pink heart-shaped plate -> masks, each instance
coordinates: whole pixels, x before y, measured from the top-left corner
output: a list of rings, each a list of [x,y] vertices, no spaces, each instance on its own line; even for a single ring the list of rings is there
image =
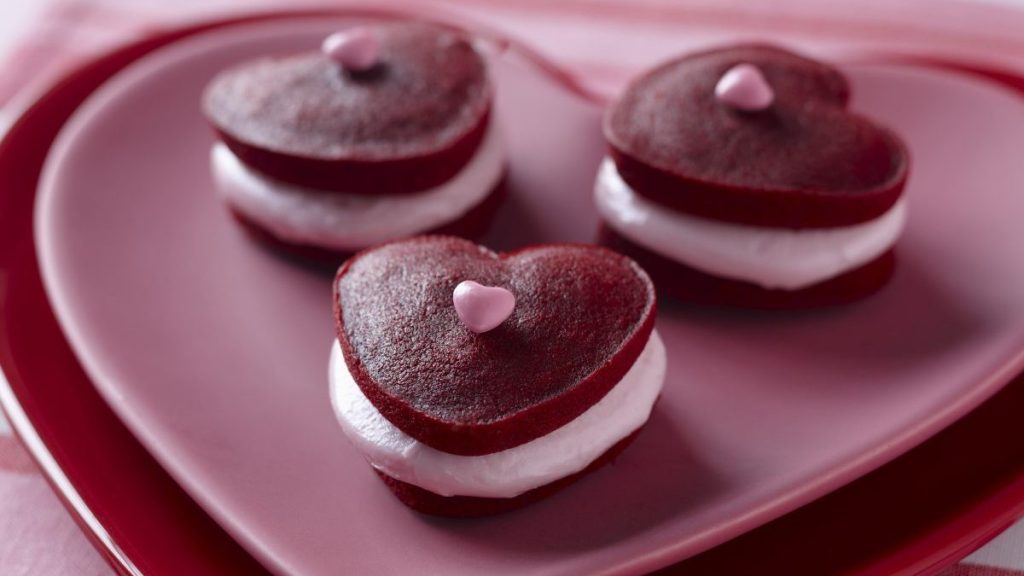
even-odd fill
[[[209,513],[268,567],[284,573],[351,573],[416,571],[422,573],[622,573],[656,568],[714,545],[797,507],[890,460],[944,427],[993,393],[1019,368],[1024,340],[1024,270],[1014,267],[1015,249],[1024,239],[1016,220],[1023,206],[1024,171],[1014,146],[1024,128],[1024,106],[1014,95],[968,77],[906,65],[850,66],[855,106],[902,132],[916,159],[908,190],[913,210],[895,279],[881,294],[855,306],[802,314],[752,314],[706,311],[665,304],[657,323],[672,357],[666,390],[646,430],[619,460],[560,495],[516,513],[472,522],[441,521],[416,515],[398,503],[346,443],[330,411],[325,369],[331,340],[330,277],[276,258],[252,243],[232,222],[214,196],[206,165],[212,136],[198,111],[198,95],[213,73],[244,58],[316,48],[325,35],[355,20],[323,18],[239,26],[199,35],[140,59],[92,96],[63,131],[48,163],[37,210],[37,237],[48,294],[77,355],[108,402],[163,465]],[[500,250],[543,241],[589,241],[597,230],[589,187],[604,150],[597,107],[551,80],[512,51],[492,55],[499,117],[506,128],[511,158],[510,196],[486,244]]]

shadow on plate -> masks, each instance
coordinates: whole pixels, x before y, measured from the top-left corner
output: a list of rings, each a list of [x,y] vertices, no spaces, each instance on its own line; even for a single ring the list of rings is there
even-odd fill
[[[521,510],[489,518],[466,520],[450,520],[421,516],[423,521],[448,533],[462,545],[472,546],[500,547],[530,553],[562,553],[566,550],[594,550],[613,543],[640,537],[668,520],[685,514],[727,487],[695,454],[678,425],[659,404],[634,444],[608,465],[590,474],[548,499]]]

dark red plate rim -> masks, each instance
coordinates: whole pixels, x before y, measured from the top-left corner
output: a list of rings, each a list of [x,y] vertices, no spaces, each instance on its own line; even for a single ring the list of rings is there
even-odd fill
[[[116,571],[123,574],[258,574],[267,572],[190,499],[129,432],[100,397],[77,362],[54,317],[41,284],[33,241],[32,218],[36,187],[43,161],[60,127],[83,100],[114,73],[156,48],[213,28],[272,19],[338,15],[339,10],[278,12],[219,20],[168,31],[125,46],[85,64],[63,77],[21,114],[0,143],[0,361],[7,382],[0,378],[0,404],[68,510]],[[665,569],[664,573],[709,574],[771,573],[800,574],[925,574],[934,572],[968,554],[1024,514],[1024,420],[1018,416],[1024,405],[1024,379],[1020,376],[975,411],[899,459],[814,502],[731,541]],[[906,58],[910,62],[979,76],[1024,94],[1024,78],[1008,72],[934,59]],[[592,98],[570,75],[531,52],[527,55],[571,91]],[[347,11],[343,14],[389,17],[403,14],[377,10]]]

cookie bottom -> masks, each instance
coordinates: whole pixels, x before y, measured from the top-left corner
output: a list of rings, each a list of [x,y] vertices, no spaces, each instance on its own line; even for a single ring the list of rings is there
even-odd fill
[[[272,251],[288,258],[293,258],[317,268],[321,267],[333,272],[340,264],[359,250],[336,250],[313,245],[293,243],[280,238],[253,220],[244,215],[229,204],[227,209],[249,236]],[[507,175],[503,175],[489,194],[481,201],[457,219],[441,226],[419,232],[414,235],[427,234],[449,235],[474,240],[482,236],[487,230],[499,206],[506,196],[506,185]]]
[[[590,472],[612,461],[633,441],[643,428],[641,427],[615,444],[581,471],[528,491],[512,498],[496,498],[465,496],[442,496],[419,487],[396,479],[376,469],[378,475],[402,503],[421,513],[437,516],[459,518],[467,518],[493,515],[520,508],[544,498],[564,488]]]
[[[844,304],[864,298],[878,291],[888,282],[895,268],[895,255],[892,249],[859,267],[832,278],[805,288],[794,290],[768,289],[752,283],[711,275],[655,253],[628,240],[606,225],[602,225],[599,234],[599,243],[634,259],[648,272],[660,293],[682,301],[705,305],[765,309],[803,309]]]

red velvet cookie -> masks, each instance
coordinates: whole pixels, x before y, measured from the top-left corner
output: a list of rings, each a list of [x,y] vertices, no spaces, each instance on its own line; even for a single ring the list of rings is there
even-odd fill
[[[312,245],[302,245],[285,242],[271,233],[239,211],[231,209],[232,216],[252,238],[274,252],[303,264],[334,273],[339,263],[354,255],[354,253],[329,249]],[[504,178],[490,193],[479,203],[455,221],[424,232],[426,234],[456,236],[462,238],[478,238],[484,234],[507,193]]]
[[[463,34],[448,28],[422,23],[399,23],[373,27],[379,44],[378,62],[364,70],[347,69],[320,51],[243,63],[216,76],[203,96],[203,110],[221,138],[247,166],[276,180],[312,188],[362,194],[408,194],[439,185],[454,176],[472,157],[487,130],[492,94],[483,59]]]
[[[555,481],[538,487],[512,498],[498,498],[463,496],[441,496],[417,486],[393,478],[377,469],[377,474],[391,490],[404,504],[417,511],[437,516],[465,518],[493,515],[521,508],[547,497],[565,488],[589,473],[611,462],[634,441],[640,429],[615,444],[583,470]]]
[[[632,258],[646,270],[663,294],[686,302],[703,305],[771,310],[794,310],[846,304],[859,300],[878,291],[888,282],[894,271],[896,258],[893,250],[889,250],[866,264],[811,286],[795,290],[767,289],[754,283],[719,277],[669,259],[635,244],[603,225],[600,234],[600,243]]]
[[[499,255],[462,239],[434,236],[392,243],[357,254],[339,270],[335,284],[335,311],[338,338],[348,369],[364,395],[386,419],[410,437],[438,450],[461,455],[481,455],[509,449],[545,435],[570,422],[604,397],[626,374],[648,342],[654,323],[655,297],[653,286],[645,273],[629,259],[599,247],[580,245],[543,245]],[[464,326],[452,304],[454,288],[466,279],[507,289],[516,296],[515,307],[508,319],[490,331],[478,334]]]
[[[768,45],[739,45],[687,55],[661,65],[634,81],[605,117],[604,131],[620,175],[637,193],[670,208],[706,218],[751,225],[796,228],[845,226],[877,218],[895,204],[905,184],[909,162],[906,148],[897,136],[874,122],[847,109],[849,87],[843,75],[832,67]],[[741,63],[757,66],[774,91],[774,103],[762,111],[745,111],[723,104],[715,95],[716,86],[727,71]]]

